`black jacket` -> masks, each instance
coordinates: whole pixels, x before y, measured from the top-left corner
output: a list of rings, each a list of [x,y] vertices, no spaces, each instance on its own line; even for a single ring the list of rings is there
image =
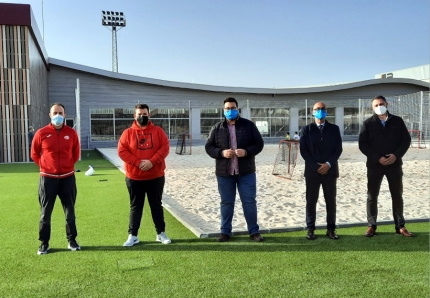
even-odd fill
[[[237,149],[246,149],[246,156],[238,158],[239,170],[239,175],[244,175],[255,172],[255,156],[263,150],[264,142],[259,131],[253,122],[247,119],[239,117],[235,122]],[[222,157],[222,151],[231,148],[230,143],[230,136],[226,119],[213,126],[205,145],[205,149],[208,155],[216,160],[216,165],[215,174],[218,176],[230,176],[228,172],[230,159]]]
[[[365,120],[361,129],[359,136],[359,148],[362,153],[367,156],[366,167],[385,167],[378,162],[380,158],[388,154],[394,154],[398,159],[392,164],[387,167],[397,167],[402,165],[402,158],[409,148],[411,142],[411,138],[406,126],[402,118],[391,114],[387,112],[388,116],[384,127],[376,114]]]
[[[342,147],[342,141],[339,126],[329,123],[326,119],[322,133],[314,122],[306,126],[302,130],[302,136],[300,139],[300,152],[305,162],[305,168],[304,177],[310,177],[320,175],[317,171],[320,166],[318,163],[324,163],[329,162],[331,166],[327,174],[328,175],[334,177],[339,177],[339,173],[338,160],[343,150]]]

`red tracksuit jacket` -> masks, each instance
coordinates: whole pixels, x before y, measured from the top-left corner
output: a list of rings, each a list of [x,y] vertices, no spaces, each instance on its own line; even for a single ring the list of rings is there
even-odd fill
[[[78,161],[80,154],[80,146],[78,137],[75,130],[65,125],[58,131],[56,129],[52,124],[48,124],[48,125],[40,129],[35,133],[31,150],[31,157],[40,168],[40,175],[53,178],[64,178],[74,174],[74,164]]]

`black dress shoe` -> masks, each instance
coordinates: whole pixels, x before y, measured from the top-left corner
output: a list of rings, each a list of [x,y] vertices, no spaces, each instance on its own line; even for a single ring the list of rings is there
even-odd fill
[[[227,242],[230,238],[230,236],[226,234],[221,233],[217,238],[217,242]]]
[[[305,237],[309,240],[314,240],[316,238],[314,232],[314,230],[312,229],[308,229],[307,236]]]
[[[326,236],[327,236],[331,239],[336,240],[340,238],[337,235],[335,230],[327,230]]]

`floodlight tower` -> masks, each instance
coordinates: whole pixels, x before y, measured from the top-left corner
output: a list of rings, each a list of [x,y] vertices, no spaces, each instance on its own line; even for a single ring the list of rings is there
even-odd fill
[[[118,66],[117,43],[117,31],[126,26],[126,23],[125,16],[122,12],[106,11],[102,11],[102,25],[104,26],[111,27],[107,29],[110,29],[112,32],[112,71],[114,72],[118,72]]]

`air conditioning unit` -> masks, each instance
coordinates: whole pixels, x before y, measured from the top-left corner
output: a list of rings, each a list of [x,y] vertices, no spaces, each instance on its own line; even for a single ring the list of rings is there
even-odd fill
[[[389,78],[393,78],[393,73],[385,73],[387,74],[383,74],[379,77],[382,79]]]

